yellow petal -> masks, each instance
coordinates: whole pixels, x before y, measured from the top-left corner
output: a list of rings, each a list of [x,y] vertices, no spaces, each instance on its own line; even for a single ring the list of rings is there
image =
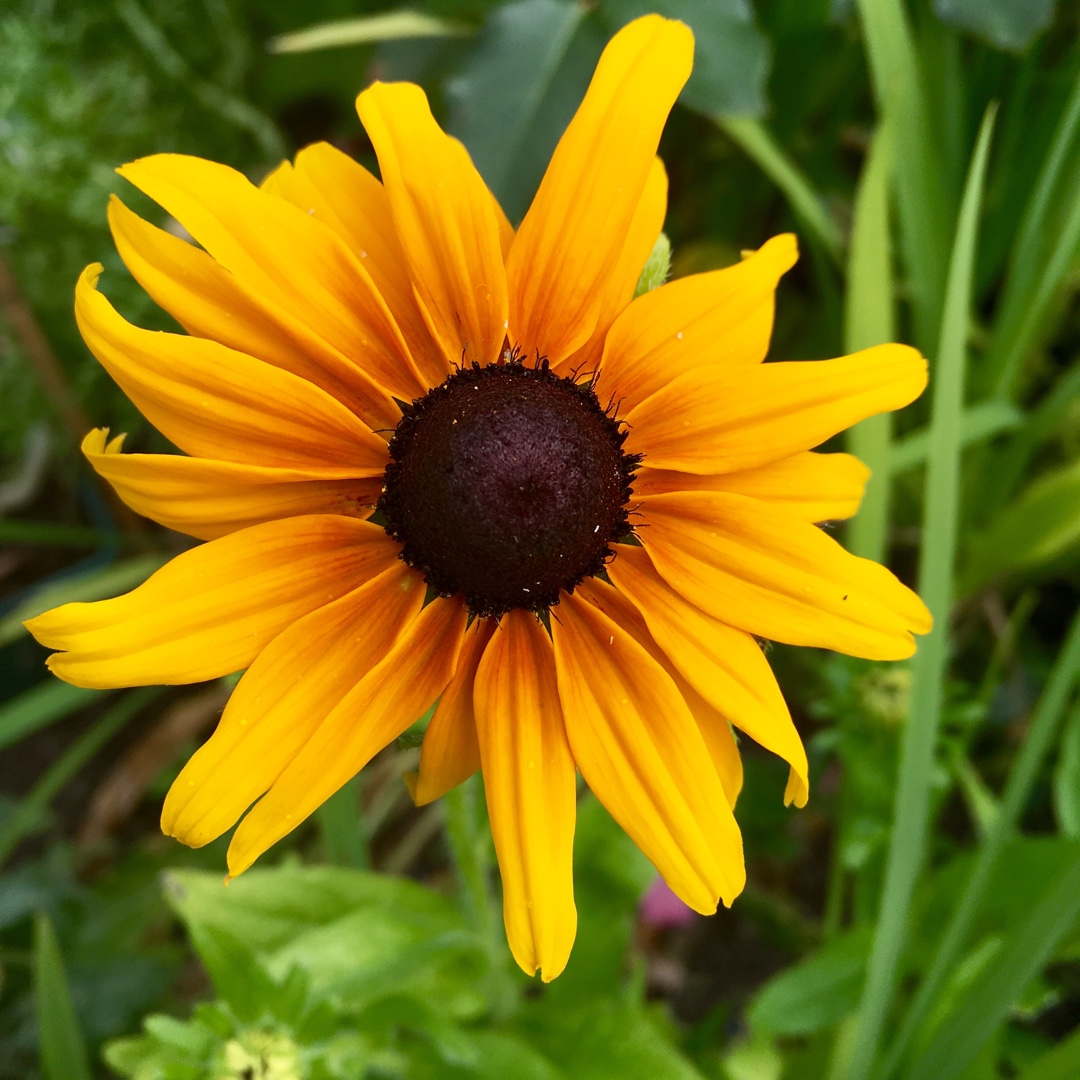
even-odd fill
[[[632,453],[645,453],[649,466],[703,474],[742,471],[810,449],[867,416],[903,407],[919,396],[927,382],[927,363],[914,349],[899,345],[882,345],[847,357],[824,361],[772,363],[734,368],[702,367],[679,376],[622,417],[630,429],[625,448]]]
[[[259,523],[303,514],[341,514],[367,518],[380,494],[381,479],[378,475],[359,479],[327,478],[318,470],[281,469],[173,455],[119,453],[123,435],[107,443],[108,429],[94,429],[84,440],[81,449],[96,472],[110,483],[123,501],[134,511],[172,529],[207,541]]]
[[[240,822],[228,850],[228,867],[232,877],[244,872],[270,846],[293,829],[362,768],[377,753],[426,711],[445,687],[454,673],[466,624],[466,612],[459,600],[434,599],[403,632],[384,658],[361,679],[324,720],[267,793]]]
[[[220,164],[180,154],[158,154],[123,166],[118,172],[174,216],[216,261],[229,270],[247,290],[288,313],[399,398],[408,400],[426,389],[396,323],[362,263],[331,228],[283,200],[256,188],[241,173]]]
[[[760,363],[766,356],[771,335],[777,282],[797,259],[796,237],[786,234],[773,238],[738,264],[716,271],[692,275],[666,284],[636,299],[618,318],[606,340],[599,382],[603,394],[623,403],[626,412],[679,376],[691,371]]]
[[[534,615],[517,609],[502,617],[480,662],[475,684],[475,712],[489,816],[503,884],[504,919],[508,941],[516,962],[530,976],[539,969],[546,983],[565,968],[576,933],[577,917],[573,894],[572,855],[576,808],[576,773],[561,712],[551,643],[546,630]]]
[[[643,464],[633,479],[633,494],[638,497],[680,491],[715,490],[747,495],[770,502],[805,521],[818,522],[847,519],[857,512],[870,471],[862,462],[848,454],[803,452],[759,467],[737,472],[714,475],[702,475],[650,468]]]
[[[511,341],[530,356],[537,350],[555,365],[586,344],[595,331],[608,301],[607,288],[623,257],[668,113],[691,72],[694,37],[686,25],[650,14],[631,23],[614,36],[603,53],[581,106],[558,144],[533,203],[518,230],[506,265],[510,289]]]
[[[395,425],[401,414],[391,396],[360,367],[337,351],[282,306],[246,289],[238,279],[203,250],[144,221],[113,197],[109,205],[109,222],[118,251],[131,273],[148,294],[192,335],[214,341],[288,371],[315,384],[348,407],[375,431]]]
[[[611,620],[629,633],[670,676],[698,726],[730,805],[734,808],[743,780],[742,762],[728,721],[689,684],[654,638],[637,608],[615,588],[598,578],[589,578],[576,587],[575,593],[592,604]]]
[[[724,791],[696,723],[673,680],[631,635],[582,597],[565,594],[551,622],[559,693],[573,757],[590,788],[658,869],[672,889],[693,909],[706,914],[715,911],[718,897],[729,905],[745,884],[740,834]]]
[[[764,502],[731,493],[695,491],[645,497],[639,505],[645,527],[637,534],[660,574],[679,593],[712,616],[755,635],[793,644],[823,647],[872,659],[901,659],[915,652],[913,633],[928,633],[931,617],[920,599],[883,566],[851,555],[822,530]]]
[[[612,581],[642,615],[652,635],[669,660],[706,701],[734,725],[790,764],[793,779],[784,798],[802,807],[808,796],[808,764],[805,749],[764,653],[750,634],[730,626],[690,603],[661,578],[643,549],[621,544],[607,569]],[[706,734],[706,741],[723,739],[715,728]],[[727,752],[727,748],[717,745],[717,753]]]
[[[328,143],[320,142],[300,150],[292,167],[287,162],[274,173],[270,191],[330,226],[345,240],[354,256],[362,262],[395,318],[423,377],[431,385],[438,385],[450,372],[450,368],[427,328],[413,293],[406,257],[395,230],[385,189],[362,165]]]
[[[344,406],[317,387],[288,372],[207,340],[181,335],[142,330],[125,321],[95,287],[101,266],[93,263],[82,275],[76,290],[76,318],[84,340],[100,362],[152,424],[186,453],[248,464],[284,468],[319,468],[324,476],[361,477],[376,474],[386,463],[386,444]]]
[[[358,96],[357,107],[361,120],[375,148],[398,237],[405,254],[420,307],[448,365],[491,362],[499,355],[507,330],[507,293],[499,223],[491,196],[463,146],[443,133],[432,117],[424,91],[409,83],[375,84]]]
[[[467,779],[480,768],[480,751],[477,739],[473,699],[474,682],[480,659],[493,631],[494,623],[492,619],[476,619],[466,635],[457,670],[442,695],[425,733],[421,749],[419,769],[411,793],[418,806],[430,803]]]
[[[653,162],[644,191],[624,241],[622,253],[616,266],[606,281],[600,283],[601,290],[599,315],[596,327],[586,344],[555,366],[557,374],[569,375],[573,372],[595,372],[599,367],[605,340],[615,320],[630,303],[642,271],[662,229],[666,215],[668,184],[666,170],[658,156]]]
[[[79,686],[98,688],[203,681],[246,668],[275,636],[298,619],[355,588],[397,560],[399,548],[378,525],[343,516],[303,516],[257,525],[181,553],[130,594],[93,603],[68,603],[26,622],[27,628],[43,646],[66,651],[49,656],[48,665],[58,677]]]
[[[195,848],[203,846],[230,828],[250,805],[270,788],[322,723],[354,686],[386,655],[401,632],[405,632],[420,612],[425,590],[420,575],[398,561],[365,584],[293,623],[269,643],[240,680],[212,737],[191,758],[169,790],[160,820],[164,832]]]

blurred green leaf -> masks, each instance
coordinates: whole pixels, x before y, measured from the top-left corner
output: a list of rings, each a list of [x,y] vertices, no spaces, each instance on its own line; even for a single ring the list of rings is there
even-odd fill
[[[49,677],[42,683],[0,706],[0,749],[13,745],[29,735],[74,712],[97,698],[102,698],[107,695],[103,692],[73,686],[53,677]]]
[[[74,1009],[63,961],[51,921],[46,914],[38,914],[34,926],[34,967],[35,999],[38,1021],[42,1070],[47,1080],[90,1080],[91,1076],[85,1044]]]
[[[839,936],[808,957],[775,976],[758,992],[748,1010],[747,1017],[754,1031],[783,1036],[807,1035],[834,1025],[857,1006],[862,986],[870,938],[868,930],[860,930]]]
[[[467,35],[473,31],[469,26],[409,9],[400,9],[394,11],[323,23],[273,38],[268,45],[269,52],[278,53],[296,53],[361,44],[416,38],[435,38]]]
[[[766,112],[766,90],[770,67],[770,49],[768,40],[756,26],[752,6],[745,0],[600,0],[600,16],[615,30],[644,14],[655,13],[686,22],[695,33],[694,69],[680,99],[684,105],[709,117],[721,115],[761,117]]]
[[[1019,428],[1025,422],[1021,411],[1009,403],[1000,401],[988,401],[971,406],[965,409],[960,420],[960,441],[964,448],[994,437],[999,434]],[[893,448],[889,463],[892,473],[901,473],[925,462],[930,450],[929,429],[919,429],[898,440]]]
[[[963,578],[963,592],[968,595],[1001,574],[1030,570],[1066,555],[1080,540],[1080,460],[1073,464],[1045,475],[1037,480],[989,524],[983,532],[972,539],[968,563]]]
[[[1028,47],[1037,35],[1049,26],[1053,17],[1055,0],[933,0],[934,12],[947,24],[973,33],[1001,49],[1021,52]]]
[[[582,98],[598,53],[576,41],[586,9],[574,0],[521,0],[496,8],[481,32],[460,73],[445,87],[450,107],[449,130],[465,143],[478,169],[513,221],[523,216],[558,140]]]
[[[1053,780],[1053,796],[1055,815],[1061,834],[1072,839],[1080,839],[1080,706],[1073,710],[1065,728]]]
[[[27,632],[21,623],[55,607],[70,602],[84,602],[113,597],[137,586],[169,560],[164,554],[134,558],[80,574],[73,574],[39,588],[11,613],[0,620],[0,646],[16,639]]]
[[[666,234],[662,232],[657,239],[642,271],[634,293],[635,298],[664,284],[670,274],[672,259],[672,249],[670,241]]]
[[[1073,1080],[1080,1075],[1080,1029],[1076,1029],[1073,1033],[1018,1075],[1015,1080]]]

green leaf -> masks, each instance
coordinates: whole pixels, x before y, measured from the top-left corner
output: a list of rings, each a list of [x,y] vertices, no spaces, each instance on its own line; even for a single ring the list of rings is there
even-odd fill
[[[664,284],[670,273],[672,261],[672,249],[670,241],[666,234],[661,232],[657,239],[638,280],[634,294],[635,298]]]
[[[521,0],[496,8],[481,32],[459,75],[447,83],[446,92],[450,107],[448,130],[464,142],[476,166],[513,221],[522,217],[537,187],[556,144],[582,98],[600,51],[599,44],[578,33],[586,10],[571,0]]]
[[[760,117],[766,112],[766,90],[771,63],[769,42],[756,26],[752,8],[745,0],[601,0],[599,13],[614,31],[644,14],[655,13],[686,22],[695,33],[694,70],[679,100],[685,105],[709,117],[722,115]]]
[[[1072,839],[1080,839],[1080,706],[1073,711],[1067,723],[1053,780],[1053,796],[1055,815],[1061,834]]]
[[[417,38],[440,38],[466,35],[472,32],[468,26],[415,11],[400,10],[319,24],[274,38],[267,44],[271,53],[297,53],[362,44]]]
[[[106,696],[102,692],[73,686],[51,677],[44,682],[10,700],[0,707],[0,750],[13,745],[29,735],[76,711],[94,700]]]
[[[1080,541],[1080,460],[1073,464],[1041,477],[1008,506],[973,540],[964,579],[964,593],[973,592],[1000,574],[1031,570],[1068,554]]]
[[[1041,1057],[1018,1075],[1016,1080],[1073,1080],[1080,1075],[1080,1029],[1076,1029],[1069,1037]]]
[[[67,576],[36,591],[14,611],[0,620],[0,647],[27,633],[22,623],[54,607],[70,602],[95,600],[114,597],[137,586],[169,560],[166,556],[156,555],[134,558],[82,574]]]
[[[963,1074],[1032,979],[1041,971],[1080,914],[1080,844],[1072,844],[1072,858],[1035,905],[1022,911],[1011,932],[1005,935],[1005,943],[990,967],[945,1019],[905,1076],[913,1080],[950,1080]]]
[[[1024,414],[1008,402],[992,400],[974,405],[964,409],[960,422],[960,444],[965,448],[991,438],[999,434],[1019,428],[1024,424]],[[901,473],[925,462],[930,452],[930,433],[928,429],[920,429],[906,436],[894,445],[890,461],[890,468],[893,473]]]
[[[970,32],[1003,50],[1024,51],[1037,35],[1049,26],[1053,17],[1055,0],[934,0],[934,11],[944,22],[956,28]]]
[[[34,924],[34,992],[39,1032],[39,1046],[43,1073],[47,1080],[90,1080],[91,1076],[86,1048],[74,1009],[62,957],[52,924],[47,915],[39,913]]]
[[[861,930],[839,936],[805,959],[779,973],[758,992],[747,1013],[751,1027],[757,1032],[786,1036],[806,1035],[833,1026],[857,1006],[862,985],[870,939],[869,931]]]

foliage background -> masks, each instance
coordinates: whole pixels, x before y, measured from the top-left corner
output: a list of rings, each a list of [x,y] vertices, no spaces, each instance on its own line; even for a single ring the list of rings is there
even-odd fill
[[[7,0],[0,12],[0,456],[0,1078],[71,1080],[115,1074],[149,1080],[423,1077],[609,1078],[1068,1080],[1080,1075],[1080,625],[1076,621],[1080,535],[1080,58],[1077,7],[1045,0],[644,0],[432,1],[407,13],[344,0],[117,0],[104,4]],[[826,357],[892,338],[916,343],[932,360],[932,391],[901,415],[859,426],[848,444],[875,468],[866,506],[843,537],[859,553],[883,558],[926,596],[938,622],[913,664],[870,665],[819,652],[773,648],[771,657],[810,749],[815,792],[806,811],[783,810],[784,768],[743,740],[748,779],[737,812],[746,840],[750,884],[733,909],[709,919],[667,919],[639,905],[653,872],[592,800],[582,802],[576,848],[580,936],[567,974],[542,991],[508,961],[481,793],[471,784],[425,812],[411,808],[398,775],[415,759],[417,728],[226,893],[220,888],[224,843],[191,853],[156,832],[162,792],[220,710],[228,685],[98,694],[50,681],[20,619],[63,600],[110,596],[132,587],[184,543],[127,515],[94,481],[75,448],[92,423],[130,432],[130,449],[166,449],[81,346],[70,311],[73,282],[86,262],[104,261],[110,295],[134,322],[167,327],[112,253],[103,211],[110,191],[158,221],[161,214],[113,174],[118,163],[161,150],[222,159],[259,180],[283,155],[325,138],[374,165],[351,100],[372,77],[421,81],[447,127],[463,139],[512,218],[519,218],[608,36],[649,8],[687,20],[697,33],[696,70],[660,147],[672,178],[668,224],[677,275],[725,265],[779,230],[798,231],[804,258],[781,285],[774,358]]]

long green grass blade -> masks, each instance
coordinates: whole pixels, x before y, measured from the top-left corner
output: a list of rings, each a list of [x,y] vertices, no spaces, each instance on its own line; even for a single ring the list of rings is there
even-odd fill
[[[934,350],[941,317],[947,251],[945,245],[950,215],[925,100],[919,58],[901,0],[857,0],[879,115],[890,124],[895,138],[893,158],[897,204],[901,223],[900,240],[913,294],[917,343],[926,351]]]
[[[831,258],[840,266],[842,256],[842,243],[838,227],[826,211],[822,200],[804,174],[786,154],[762,122],[748,116],[720,116],[715,120],[726,133],[761,169],[776,185],[785,196],[792,210],[804,228],[816,239]]]
[[[39,685],[21,694],[0,706],[0,750],[12,745],[36,731],[77,710],[99,696],[103,696],[101,691],[90,690],[73,686],[51,677]]]
[[[43,1076],[48,1080],[92,1080],[86,1047],[75,1012],[60,950],[52,924],[47,915],[37,914],[34,927],[34,993],[38,1024],[39,1049]]]
[[[966,408],[961,419],[961,445],[965,448],[1003,433],[1015,430],[1025,423],[1024,413],[1009,403],[995,400],[980,403]],[[907,435],[893,445],[890,460],[890,468],[895,475],[925,463],[930,451],[930,430],[921,429]]]
[[[1031,724],[1009,776],[994,820],[978,850],[976,861],[963,893],[953,909],[950,921],[890,1048],[882,1074],[882,1080],[893,1075],[957,964],[986,894],[992,875],[1006,843],[1014,833],[1048,752],[1059,729],[1068,700],[1080,677],[1080,618],[1077,614],[1033,714]]]
[[[948,1015],[905,1076],[912,1080],[952,1080],[963,1075],[1029,983],[1052,958],[1054,950],[1073,926],[1080,911],[1080,847],[1078,843],[1075,855],[1035,907],[1027,913],[1014,933],[1008,934],[1004,947],[984,975]]]
[[[466,35],[472,32],[469,27],[417,11],[401,9],[394,11],[323,23],[277,37],[270,41],[268,48],[271,53],[295,53],[396,40],[445,37]]]
[[[85,732],[49,767],[30,792],[21,800],[12,816],[0,831],[0,867],[4,864],[20,841],[34,829],[57,794],[101,747],[106,743],[147,704],[163,691],[159,688],[143,688],[132,691],[119,700],[91,727]]]
[[[967,334],[977,234],[994,114],[992,107],[984,117],[968,174],[950,264],[941,333],[941,349],[935,377],[922,546],[919,570],[920,590],[935,620],[935,630],[923,641],[914,660],[911,709],[903,737],[891,839],[881,904],[847,1076],[849,1080],[869,1080],[874,1076],[880,1041],[895,993],[898,963],[905,941],[912,893],[923,863],[931,795],[931,783],[949,648],[949,619],[960,508],[960,420],[963,408]]]
[[[856,194],[848,267],[844,333],[844,350],[850,353],[895,340],[895,328],[891,242],[889,216],[889,179],[892,166],[892,138],[890,128],[882,127],[875,136]],[[847,529],[847,546],[857,555],[880,562],[884,561],[887,543],[892,418],[889,412],[859,422],[847,435],[848,449],[869,467],[871,474],[860,510]]]

